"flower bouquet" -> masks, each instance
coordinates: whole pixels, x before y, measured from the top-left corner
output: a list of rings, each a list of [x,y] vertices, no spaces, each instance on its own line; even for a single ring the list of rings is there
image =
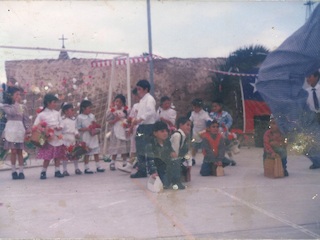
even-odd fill
[[[89,151],[89,149],[86,144],[85,142],[77,142],[75,145],[71,145],[66,148],[67,152],[66,154],[68,159],[71,160],[75,160],[79,159],[85,154]]]
[[[48,127],[46,122],[43,121],[38,124],[39,125],[33,126],[31,133],[30,140],[30,142],[33,144],[38,147],[43,147],[47,141],[50,141],[54,136],[54,129]]]
[[[127,129],[131,127],[132,123],[132,119],[133,120],[131,117],[127,117],[129,118],[123,120],[122,123],[123,128]]]
[[[90,135],[93,136],[94,136],[100,133],[101,131],[101,125],[94,121],[92,121],[90,126],[88,127],[89,129]]]

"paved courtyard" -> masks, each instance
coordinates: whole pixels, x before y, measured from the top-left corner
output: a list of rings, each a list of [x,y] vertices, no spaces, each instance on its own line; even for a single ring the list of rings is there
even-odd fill
[[[201,238],[218,239],[320,239],[320,170],[309,170],[310,161],[303,156],[289,155],[288,162],[289,177],[280,179],[270,179],[263,176],[262,160],[262,148],[243,148],[235,158],[237,166],[225,168],[225,177],[201,177],[199,173],[202,154],[197,155],[197,165],[192,168],[192,180],[184,191],[166,190],[160,193],[152,193],[146,189],[146,179],[130,179],[128,174],[117,171],[111,172],[107,162],[102,165],[108,170],[104,173],[96,173],[92,175],[73,175],[61,179],[53,178],[54,167],[50,166],[47,173],[48,180],[39,180],[40,170],[38,160],[28,160],[28,166],[25,170],[26,180],[11,180],[11,172],[8,168],[8,160],[0,163],[0,185],[1,189],[0,202],[0,238],[29,238],[46,238],[131,239],[197,239]],[[73,174],[73,165],[69,164],[68,168]],[[93,168],[95,163],[90,163]]]

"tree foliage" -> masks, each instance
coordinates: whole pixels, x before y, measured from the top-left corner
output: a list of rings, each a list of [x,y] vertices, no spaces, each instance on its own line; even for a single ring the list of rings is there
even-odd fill
[[[215,89],[213,93],[213,100],[219,99],[223,101],[225,108],[230,112],[234,119],[234,127],[238,128],[242,128],[243,121],[242,120],[242,112],[241,92],[239,82],[240,78],[236,76],[225,75],[221,74],[217,74],[211,78]],[[265,59],[269,51],[267,48],[261,45],[250,45],[252,46],[242,47],[231,53],[226,60],[225,64],[219,67],[221,71],[231,72],[248,73],[252,70],[258,68]]]

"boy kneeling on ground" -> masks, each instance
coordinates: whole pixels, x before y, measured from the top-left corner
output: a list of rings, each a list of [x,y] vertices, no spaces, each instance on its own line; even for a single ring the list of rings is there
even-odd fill
[[[200,172],[201,176],[207,176],[214,175],[213,168],[214,170],[214,166],[222,166],[224,167],[230,165],[230,160],[225,157],[226,148],[225,143],[225,139],[219,131],[219,124],[216,120],[212,120],[207,122],[207,126],[206,132],[202,133],[201,136],[203,140],[203,153],[204,157]]]
[[[181,160],[177,158],[177,154],[173,150],[171,143],[169,139],[169,130],[167,124],[161,121],[159,121],[154,124],[153,137],[149,144],[146,145],[147,160],[149,164],[149,174],[153,177],[159,176],[162,182],[165,190],[171,187],[171,184],[174,189],[185,189],[185,186],[182,184],[180,179],[181,175]]]

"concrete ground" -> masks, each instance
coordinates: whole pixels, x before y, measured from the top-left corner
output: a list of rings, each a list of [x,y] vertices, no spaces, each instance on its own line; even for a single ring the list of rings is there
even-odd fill
[[[197,163],[192,170],[192,181],[187,184],[187,189],[182,191],[166,190],[160,193],[152,193],[146,189],[146,179],[130,179],[128,174],[117,171],[111,172],[108,168],[108,163],[102,163],[108,170],[104,173],[96,173],[92,175],[72,175],[61,179],[53,178],[54,168],[49,166],[46,180],[39,180],[40,170],[38,160],[30,160],[25,170],[26,180],[11,180],[11,171],[6,167],[8,162],[2,163],[0,174],[1,193],[0,198],[0,238],[45,239],[49,238],[132,239],[196,239],[200,238],[219,239],[320,239],[320,170],[309,170],[310,161],[303,156],[289,155],[288,162],[289,177],[280,179],[270,179],[263,176],[262,160],[262,148],[243,148],[235,158],[237,166],[225,168],[225,177],[201,177],[199,173],[202,154],[197,155]],[[73,172],[73,165],[69,164],[69,173]],[[95,163],[90,163],[93,168]]]

